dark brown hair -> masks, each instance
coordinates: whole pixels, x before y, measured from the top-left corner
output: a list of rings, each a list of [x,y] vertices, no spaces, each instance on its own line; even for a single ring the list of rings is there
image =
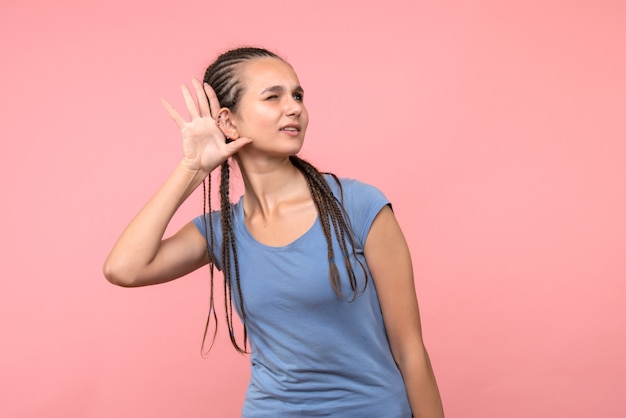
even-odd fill
[[[354,299],[358,293],[357,279],[350,259],[354,252],[355,244],[352,229],[341,201],[336,198],[322,173],[311,164],[296,156],[290,156],[290,162],[305,176],[328,246],[329,276],[332,287],[338,296],[342,297],[339,271],[335,259],[336,255],[333,246],[333,234],[338,243],[348,274],[348,278]],[[221,166],[220,194],[222,241],[221,256],[224,279],[224,299],[227,324],[231,341],[236,350],[243,353],[247,352],[246,309],[240,281],[237,250],[232,223],[232,214],[230,198],[230,167],[227,159]],[[256,58],[269,57],[285,61],[276,54],[262,48],[244,47],[231,50],[222,54],[205,70],[204,81],[214,89],[221,106],[236,112],[243,90],[239,70],[242,64]],[[205,234],[210,262],[210,307],[201,348],[203,353],[211,318],[215,323],[211,346],[214,342],[217,330],[217,317],[214,307],[213,287],[215,243],[214,230],[210,215],[207,222],[207,202],[211,212],[211,176],[208,176],[208,193],[205,181],[204,186],[204,220]],[[237,293],[243,326],[243,347],[237,341],[233,325],[233,310],[231,293],[234,287]],[[359,262],[365,278],[363,289],[367,286],[369,277],[366,268]],[[330,174],[338,184],[341,191],[341,185],[335,174]]]

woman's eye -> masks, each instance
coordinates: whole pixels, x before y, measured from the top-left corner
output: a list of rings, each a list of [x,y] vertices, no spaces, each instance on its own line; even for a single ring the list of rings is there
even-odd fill
[[[295,93],[294,92],[293,97],[296,101],[298,101],[302,102],[303,100],[303,95],[300,93]]]
[[[271,95],[267,97],[266,100],[271,100],[276,99],[279,97],[276,95]]]

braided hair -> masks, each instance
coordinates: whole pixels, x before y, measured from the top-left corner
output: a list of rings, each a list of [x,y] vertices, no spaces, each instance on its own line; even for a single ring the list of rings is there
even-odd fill
[[[357,278],[349,258],[354,254],[355,243],[352,228],[342,203],[334,195],[323,174],[311,164],[296,156],[290,156],[290,161],[304,176],[314,202],[328,247],[329,275],[332,288],[338,296],[342,298],[340,276],[335,259],[336,257],[333,245],[333,235],[337,241],[347,270],[350,287],[353,292],[352,301],[358,294]],[[247,315],[240,279],[237,250],[232,223],[232,205],[230,201],[230,166],[228,160],[220,166],[220,218],[222,234],[222,245],[220,249],[224,279],[224,300],[227,326],[232,345],[241,353],[247,353],[247,334],[246,323]],[[243,47],[228,51],[220,55],[205,71],[204,82],[210,85],[215,92],[221,106],[236,112],[243,90],[241,79],[237,72],[243,63],[256,58],[269,57],[282,60],[279,56],[265,49],[250,47]],[[215,324],[210,349],[214,342],[217,331],[217,315],[215,311],[213,294],[215,241],[213,224],[209,215],[208,229],[205,214],[203,218],[210,266],[210,306],[201,348],[203,354],[209,328],[212,320]],[[232,293],[233,289],[237,292],[243,328],[243,345],[239,344],[235,335],[233,319]],[[207,192],[207,182],[203,182],[204,200],[204,213],[211,212],[211,176],[209,175]],[[363,289],[367,286],[369,278],[367,271],[361,262],[356,259],[364,274],[365,280]],[[341,185],[335,174],[330,174],[338,184],[341,191]]]

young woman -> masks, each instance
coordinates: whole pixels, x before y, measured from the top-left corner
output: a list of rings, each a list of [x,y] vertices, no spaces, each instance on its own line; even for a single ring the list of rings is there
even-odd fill
[[[248,335],[251,349],[252,374],[243,410],[243,417],[333,416],[338,417],[443,417],[439,393],[422,337],[410,255],[403,235],[385,196],[374,187],[355,181],[322,174],[296,155],[302,146],[308,122],[302,88],[292,67],[278,56],[264,49],[240,48],[222,54],[205,72],[204,83],[193,80],[196,99],[185,85],[182,90],[189,116],[188,121],[165,101],[164,105],[182,133],[183,157],[167,181],[123,231],[104,264],[104,274],[109,281],[120,286],[146,286],[176,279],[210,262],[224,273],[226,294],[226,315],[232,342],[239,351],[246,351]],[[221,167],[221,209],[194,219],[171,237],[163,239],[167,225],[183,201],[217,168]],[[229,158],[237,160],[246,190],[237,204],[231,203],[228,196]],[[243,323],[243,338],[236,339],[231,321],[233,304]]]

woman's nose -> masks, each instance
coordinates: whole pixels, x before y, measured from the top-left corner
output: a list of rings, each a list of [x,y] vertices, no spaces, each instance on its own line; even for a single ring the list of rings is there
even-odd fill
[[[297,100],[294,98],[289,98],[286,107],[286,111],[287,115],[292,116],[299,116],[302,112],[303,107],[303,103],[301,101]]]

